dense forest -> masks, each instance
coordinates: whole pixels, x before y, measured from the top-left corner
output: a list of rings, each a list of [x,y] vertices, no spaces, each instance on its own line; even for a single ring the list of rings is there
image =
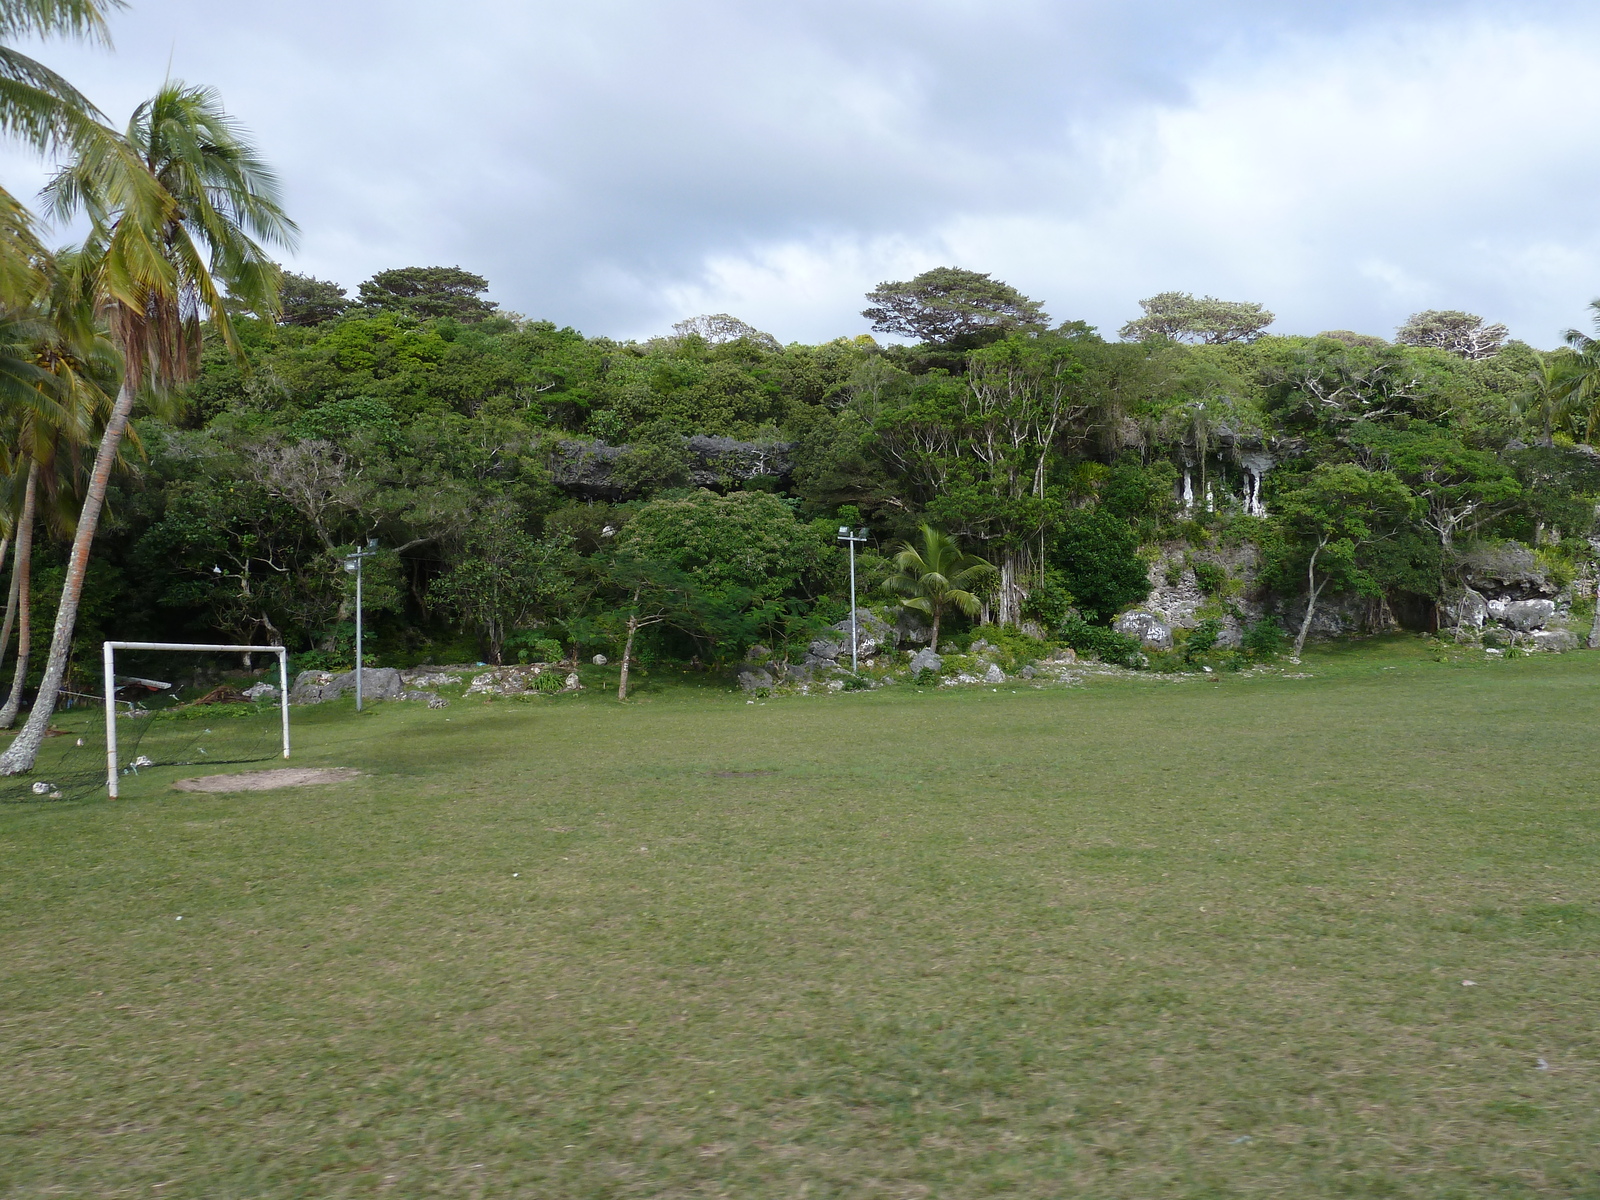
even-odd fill
[[[1349,332],[1275,337],[1262,306],[1171,294],[1151,298],[1113,340],[1079,321],[1055,322],[1039,304],[989,276],[948,267],[876,289],[865,312],[879,334],[789,346],[727,314],[698,317],[646,342],[619,342],[496,310],[484,279],[454,267],[383,271],[357,290],[288,274],[275,319],[233,313],[242,356],[213,339],[198,376],[163,412],[146,412],[115,476],[88,578],[75,658],[92,669],[101,637],[287,643],[302,666],[349,667],[353,653],[352,587],[344,556],[376,538],[365,581],[368,662],[517,661],[554,640],[569,654],[616,653],[631,616],[649,610],[635,653],[725,667],[757,642],[784,654],[849,612],[842,525],[868,531],[858,568],[864,600],[884,604],[895,551],[929,525],[995,568],[973,587],[980,605],[969,617],[952,609],[948,630],[987,624],[1128,655],[1097,631],[1146,597],[1155,546],[1254,545],[1258,624],[1295,634],[1309,596],[1362,595],[1401,613],[1427,612],[1458,586],[1463,549],[1509,538],[1526,544],[1558,578],[1586,564],[1600,468],[1589,446],[1594,366],[1587,338],[1541,353],[1467,313],[1419,313],[1392,339]],[[36,556],[34,637],[44,637],[61,568],[59,539],[49,539]]]

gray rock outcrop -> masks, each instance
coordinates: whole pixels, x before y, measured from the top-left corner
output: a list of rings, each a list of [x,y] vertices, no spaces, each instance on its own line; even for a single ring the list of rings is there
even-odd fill
[[[938,673],[943,669],[943,658],[930,649],[924,648],[912,657],[910,667],[913,676],[925,669]]]
[[[291,692],[291,702],[297,704],[319,703],[333,700],[355,689],[356,673],[352,671],[336,674],[312,671],[301,672]],[[361,677],[363,700],[388,700],[398,698],[403,689],[400,672],[392,668],[364,668]]]
[[[1154,614],[1139,609],[1122,614],[1115,620],[1113,628],[1124,636],[1135,637],[1146,647],[1159,650],[1171,649],[1173,642],[1172,628]]]
[[[981,682],[992,685],[1006,682],[1007,676],[998,664],[991,663],[981,678]]]
[[[1556,605],[1553,600],[1536,599],[1504,601],[1499,599],[1486,603],[1489,613],[1504,624],[1518,630],[1529,631],[1543,628],[1556,613]]]
[[[1579,649],[1580,642],[1577,634],[1569,630],[1547,630],[1541,629],[1532,634],[1531,643],[1534,648],[1543,651],[1562,653]]]
[[[880,617],[864,608],[858,607],[855,611],[856,633],[856,654],[862,658],[870,657],[893,640],[895,629]],[[841,654],[848,654],[852,620],[848,616],[832,626],[831,630],[842,636]]]
[[[731,438],[694,435],[683,441],[690,485],[697,487],[725,487],[758,478],[785,478],[793,471],[793,442],[743,442]],[[620,499],[634,490],[616,478],[617,463],[634,448],[629,445],[613,446],[597,441],[568,440],[557,444],[548,461],[555,484],[586,497]]]
[[[770,689],[774,684],[774,677],[766,670],[756,668],[741,671],[738,676],[738,682],[741,689],[747,692],[754,692],[761,689]]]

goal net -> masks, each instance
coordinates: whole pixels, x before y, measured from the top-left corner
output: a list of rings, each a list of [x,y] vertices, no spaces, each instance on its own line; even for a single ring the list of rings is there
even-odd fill
[[[0,780],[0,802],[33,802],[85,799],[103,791],[116,799],[124,787],[146,771],[173,766],[221,770],[229,765],[265,761],[289,755],[287,652],[281,647],[170,643],[106,642],[103,649],[104,685],[99,695],[64,692],[63,706],[55,713],[32,772]],[[118,696],[129,684],[156,683],[117,675],[118,651],[271,654],[278,658],[276,675],[243,692],[225,686],[195,701],[158,707]]]

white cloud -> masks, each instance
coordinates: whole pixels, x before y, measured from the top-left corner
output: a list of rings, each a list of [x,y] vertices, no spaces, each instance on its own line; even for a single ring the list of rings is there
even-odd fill
[[[1144,295],[1171,287],[1267,302],[1287,331],[1350,327],[1385,333],[1417,307],[1470,307],[1545,345],[1600,291],[1600,251],[1591,210],[1600,160],[1600,14],[1577,2],[1525,0],[1514,13],[1472,0],[1211,0],[941,0],[798,0],[781,6],[698,0],[667,6],[635,0],[465,0],[448,11],[414,0],[216,6],[207,0],[143,0],[118,22],[118,54],[52,47],[45,54],[119,118],[165,74],[216,84],[280,170],[305,239],[293,265],[350,285],[386,266],[453,262],[488,275],[506,306],[599,333],[645,336],[697,311],[732,311],[786,340],[860,332],[861,294],[877,282],[948,262],[992,272],[1046,301],[1051,313],[1116,329]],[[3,163],[10,184],[26,192],[42,175],[13,156]]]

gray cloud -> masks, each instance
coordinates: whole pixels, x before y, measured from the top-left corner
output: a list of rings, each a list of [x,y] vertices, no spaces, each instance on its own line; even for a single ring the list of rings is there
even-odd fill
[[[1142,295],[1171,286],[1265,300],[1296,331],[1348,325],[1384,332],[1415,307],[1472,305],[1543,345],[1578,317],[1600,279],[1590,206],[1600,20],[1584,5],[1531,0],[1517,8],[1450,2],[1027,2],[1023,0],[801,0],[791,3],[477,0],[448,8],[418,3],[219,5],[193,0],[143,0],[118,20],[116,54],[50,46],[45,54],[119,119],[165,74],[216,84],[280,169],[305,239],[292,264],[350,286],[385,266],[454,262],[486,274],[506,306],[598,333],[646,335],[693,311],[728,308],[788,339],[860,332],[860,293],[883,277],[949,261],[997,273],[1047,301],[1053,313],[1116,328]],[[9,179],[38,172],[11,157]]]

